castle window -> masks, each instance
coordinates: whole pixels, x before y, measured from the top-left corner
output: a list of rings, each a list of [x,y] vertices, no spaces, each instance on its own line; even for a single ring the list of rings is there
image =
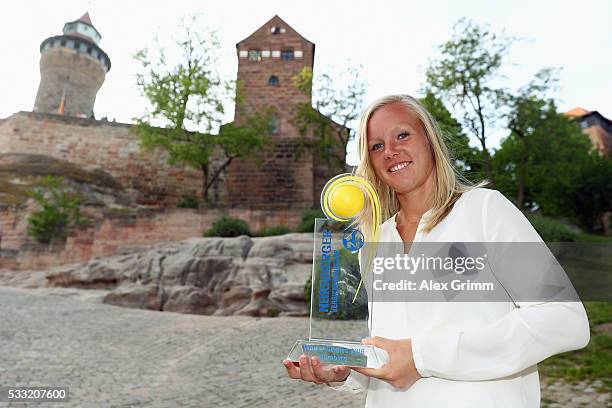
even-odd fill
[[[275,26],[271,28],[271,32],[273,35],[277,35],[281,33],[281,28],[277,26]]]
[[[293,60],[294,58],[294,51],[292,50],[282,50],[281,53],[281,59],[285,61]]]
[[[73,46],[76,50],[77,49],[81,46],[80,45],[79,43],[75,41],[73,44]]]
[[[261,61],[261,51],[259,50],[249,50],[248,56],[249,60],[254,61]]]
[[[61,40],[60,43],[61,46],[66,46],[66,40]]]
[[[279,84],[279,79],[277,76],[273,75],[269,77],[268,81],[268,85],[271,86],[278,86]]]
[[[93,50],[92,49],[91,47],[87,47],[87,53],[91,55]]]

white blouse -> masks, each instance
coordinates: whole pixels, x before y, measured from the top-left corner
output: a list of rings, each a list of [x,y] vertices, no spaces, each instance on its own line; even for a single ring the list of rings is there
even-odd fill
[[[537,363],[555,354],[582,348],[588,344],[590,337],[587,315],[581,302],[515,302],[490,302],[377,302],[373,308],[371,335],[394,339],[412,338],[412,352],[416,367],[422,377],[406,391],[397,390],[384,381],[368,377],[353,371],[343,384],[332,388],[352,392],[367,391],[366,407],[389,408],[399,407],[436,408],[444,407],[495,408],[540,407],[540,388]],[[431,211],[422,216],[413,242],[542,242],[541,238],[525,217],[512,203],[496,190],[477,188],[462,195],[444,220],[427,234],[421,232]],[[401,242],[394,216],[382,224],[380,242]]]

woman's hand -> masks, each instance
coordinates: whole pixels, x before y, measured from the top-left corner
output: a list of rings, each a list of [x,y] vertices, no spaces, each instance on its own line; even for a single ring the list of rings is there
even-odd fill
[[[305,355],[301,355],[299,359],[299,367],[295,366],[291,360],[284,360],[283,363],[287,371],[289,377],[293,379],[300,379],[306,381],[313,382],[317,384],[322,384],[332,382],[340,382],[346,380],[351,370],[349,367],[340,365],[322,365],[318,357],[309,357]]]
[[[393,340],[380,337],[375,337],[368,339],[364,339],[362,343],[374,346],[383,349],[388,353],[389,359],[388,363],[377,369],[367,368],[352,368],[356,371],[365,375],[383,380],[387,382],[394,387],[400,389],[407,389],[422,377],[419,375],[414,362],[412,352],[412,344],[411,339]]]

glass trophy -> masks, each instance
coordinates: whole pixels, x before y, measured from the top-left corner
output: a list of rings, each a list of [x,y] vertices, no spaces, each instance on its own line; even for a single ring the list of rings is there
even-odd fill
[[[365,179],[349,174],[342,174],[331,179],[324,188],[321,197],[321,203],[324,214],[329,218],[315,220],[314,235],[313,266],[311,280],[310,301],[309,340],[296,340],[287,358],[297,365],[302,354],[310,357],[317,356],[323,364],[328,364],[375,368],[382,366],[387,360],[386,352],[373,346],[361,344],[360,340],[370,336],[370,319],[373,303],[368,304],[368,290],[365,286],[365,275],[371,267],[371,256],[364,255],[373,247],[368,244],[368,251],[363,250],[367,236],[355,226],[355,219],[364,211],[371,211],[375,227],[367,237],[377,241],[380,222],[380,209],[377,195]]]

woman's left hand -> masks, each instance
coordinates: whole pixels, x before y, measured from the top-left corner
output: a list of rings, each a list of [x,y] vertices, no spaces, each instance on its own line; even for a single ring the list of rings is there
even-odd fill
[[[362,343],[374,346],[383,349],[388,353],[389,361],[380,368],[376,369],[370,368],[359,368],[353,367],[353,370],[368,376],[380,379],[387,382],[394,387],[400,389],[406,389],[413,385],[416,381],[422,378],[416,369],[412,353],[412,339],[393,340],[377,336],[372,338],[362,340]]]

